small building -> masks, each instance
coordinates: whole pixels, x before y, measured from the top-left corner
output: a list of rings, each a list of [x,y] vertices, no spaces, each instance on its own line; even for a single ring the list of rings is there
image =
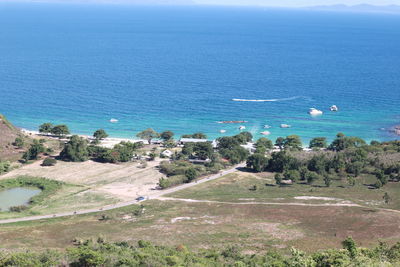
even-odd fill
[[[164,142],[162,140],[158,139],[153,139],[152,141],[151,139],[151,144],[158,145],[162,144]]]
[[[179,141],[180,144],[184,145],[186,143],[199,143],[210,142],[206,139],[202,139],[190,138],[181,138]]]
[[[205,164],[211,162],[211,159],[204,159],[206,160],[200,159],[190,159],[188,160],[190,163],[197,164]]]
[[[163,157],[170,158],[173,154],[173,152],[169,150],[163,150],[165,151],[161,152],[161,154]]]
[[[242,145],[240,146],[244,148],[251,153],[254,153],[256,150],[255,146],[254,148],[254,143],[248,143],[244,145]]]

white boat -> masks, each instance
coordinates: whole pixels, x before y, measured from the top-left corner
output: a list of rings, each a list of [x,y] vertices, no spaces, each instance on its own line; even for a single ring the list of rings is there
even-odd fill
[[[226,133],[226,130],[220,130],[220,133]]]
[[[118,121],[119,120],[113,118],[109,120],[111,123],[117,123]]]
[[[268,131],[264,131],[260,133],[263,135],[268,135],[272,134]]]
[[[310,108],[308,112],[308,114],[313,115],[311,116],[315,116],[322,115],[323,113],[322,111],[314,108]]]
[[[240,125],[239,130],[243,130],[247,128],[245,126],[241,126]]]
[[[338,111],[338,107],[335,105],[333,105],[330,107],[330,111],[334,111],[334,112]]]
[[[272,127],[269,125],[264,125],[264,129],[268,129]]]
[[[291,128],[291,125],[286,124],[282,124],[281,123],[280,128]]]

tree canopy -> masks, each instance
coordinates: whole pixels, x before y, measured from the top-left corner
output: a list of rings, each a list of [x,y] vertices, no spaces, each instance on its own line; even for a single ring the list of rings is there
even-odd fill
[[[51,130],[51,133],[57,136],[62,136],[70,134],[70,132],[67,125],[63,124],[59,125],[54,126]]]
[[[136,135],[137,137],[148,141],[149,144],[151,144],[151,141],[156,138],[158,138],[160,137],[159,133],[157,133],[154,129],[150,128],[149,128],[145,130],[141,132],[140,132]]]
[[[93,135],[93,137],[97,139],[97,140],[101,140],[107,138],[108,136],[108,135],[104,129],[99,129],[95,131]]]
[[[88,160],[89,155],[87,145],[87,141],[83,138],[76,135],[73,135],[70,139],[69,141],[64,147],[60,154],[60,157],[62,160],[74,162],[82,162]]]

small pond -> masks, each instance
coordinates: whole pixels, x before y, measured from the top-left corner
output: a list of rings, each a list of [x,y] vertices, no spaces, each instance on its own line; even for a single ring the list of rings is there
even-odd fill
[[[0,211],[8,211],[10,207],[14,206],[18,206],[28,204],[30,199],[34,196],[39,194],[41,191],[40,189],[36,188],[16,187],[18,188],[5,189],[7,190],[0,191]]]

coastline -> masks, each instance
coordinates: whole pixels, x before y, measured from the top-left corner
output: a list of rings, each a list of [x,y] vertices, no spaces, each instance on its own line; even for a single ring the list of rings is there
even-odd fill
[[[99,145],[106,148],[112,148],[116,145],[122,142],[133,142],[131,143],[142,142],[147,143],[147,140],[128,138],[109,137],[102,139]],[[29,136],[43,137],[52,138],[59,140],[63,140],[59,138],[51,135],[42,134],[38,131],[30,130],[28,130],[24,128],[19,128],[22,133]],[[65,136],[68,137],[74,135],[87,139],[89,141],[94,140],[93,136],[77,134],[72,134]]]

